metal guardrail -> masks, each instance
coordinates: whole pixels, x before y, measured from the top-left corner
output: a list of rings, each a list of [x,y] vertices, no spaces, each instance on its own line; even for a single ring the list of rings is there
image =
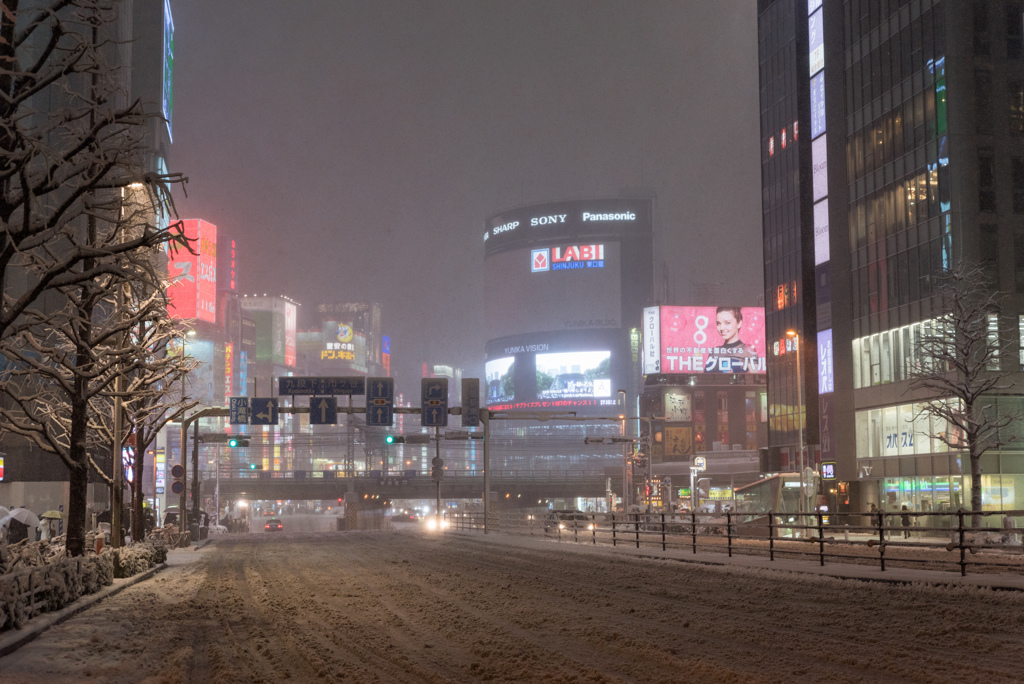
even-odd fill
[[[729,554],[767,555],[773,562],[777,556],[816,558],[823,567],[827,559],[857,564],[878,564],[882,572],[889,565],[937,568],[954,564],[965,577],[969,565],[974,572],[1014,572],[1024,574],[1024,530],[1016,526],[1024,520],[1024,511],[981,511],[983,519],[998,519],[999,526],[970,527],[973,511],[961,510],[946,512],[874,512],[853,514],[817,513],[708,514],[693,512],[683,515],[651,514],[589,514],[586,522],[567,519],[565,529],[545,522],[546,514],[500,515],[490,524],[494,532],[524,535],[542,535],[563,542],[620,545],[651,548],[712,551]],[[454,514],[451,525],[460,530],[483,530],[483,513]]]

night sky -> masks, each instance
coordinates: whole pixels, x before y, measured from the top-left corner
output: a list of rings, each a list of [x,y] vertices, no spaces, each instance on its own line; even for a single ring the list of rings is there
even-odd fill
[[[300,301],[299,329],[317,324],[312,312],[319,301],[380,301],[400,392],[414,393],[421,362],[461,365],[469,376],[482,376],[485,333],[480,324],[484,308],[512,302],[484,302],[483,221],[506,208],[554,200],[614,196],[630,191],[655,196],[655,272],[635,276],[656,279],[655,292],[673,304],[754,304],[763,290],[758,143],[756,5],[752,0],[677,0],[633,2],[597,0],[381,0],[365,1],[171,0],[175,26],[174,115],[170,169],[189,176],[188,197],[179,199],[181,217],[207,219],[238,240],[239,293],[285,294]],[[724,301],[697,301],[695,283],[710,283]]]

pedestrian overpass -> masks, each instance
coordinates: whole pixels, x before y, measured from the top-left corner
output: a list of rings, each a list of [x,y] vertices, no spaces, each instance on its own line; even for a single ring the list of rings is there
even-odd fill
[[[433,499],[437,494],[437,482],[431,476],[413,470],[384,474],[379,471],[372,471],[352,477],[340,477],[337,471],[296,471],[284,471],[236,473],[216,479],[214,473],[202,473],[201,492],[202,497],[213,497],[218,485],[220,499],[274,500],[320,500],[343,499],[350,491],[359,497],[379,495],[391,499]],[[606,496],[609,477],[613,491],[621,487],[621,468],[616,474],[590,470],[561,470],[539,471],[517,470],[491,471],[491,488],[499,500],[530,502],[544,499]],[[479,472],[446,472],[440,481],[442,499],[481,499],[484,488],[484,475]]]

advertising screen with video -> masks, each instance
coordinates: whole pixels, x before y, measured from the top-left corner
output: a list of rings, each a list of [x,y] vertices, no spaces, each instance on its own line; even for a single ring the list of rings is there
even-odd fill
[[[541,354],[537,354],[535,358],[537,377],[537,399],[569,399],[610,397],[612,393],[611,384],[610,359],[611,355],[609,351],[590,351]]]
[[[515,357],[505,357],[485,362],[485,373],[487,384],[486,404],[500,403],[513,401],[515,397],[515,385],[514,381],[515,363]]]
[[[727,306],[713,307],[661,306],[660,311],[660,331],[645,330],[645,334],[658,334],[660,341],[660,369],[652,372],[669,373],[766,373],[765,355],[766,351],[764,309],[760,307],[735,307]]]

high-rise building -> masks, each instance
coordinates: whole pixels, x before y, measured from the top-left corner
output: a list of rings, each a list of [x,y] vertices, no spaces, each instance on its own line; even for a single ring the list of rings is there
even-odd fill
[[[909,390],[917,342],[942,312],[936,292],[937,277],[958,260],[982,263],[1006,298],[992,325],[993,340],[1024,338],[1024,95],[1024,2],[1010,0],[758,0],[762,184],[768,350],[770,459],[778,469],[794,469],[802,443],[811,462],[833,462],[836,479],[849,483],[850,507],[864,511],[869,503],[927,511],[969,507],[970,469],[967,457],[936,437],[952,428],[921,412]],[[987,508],[1017,508],[1024,500],[1024,457],[1019,443],[990,451],[983,459],[983,505]],[[1019,410],[1024,404],[1019,392],[991,399],[997,410]],[[1019,372],[1020,359],[1003,357],[1001,370]]]

